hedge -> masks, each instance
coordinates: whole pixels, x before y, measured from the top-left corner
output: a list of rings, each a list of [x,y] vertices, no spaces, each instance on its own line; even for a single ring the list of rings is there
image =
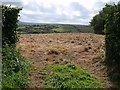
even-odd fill
[[[105,37],[106,45],[106,57],[107,63],[115,64],[114,63],[117,65],[120,65],[120,4],[118,3],[117,5],[113,5],[109,6],[108,10],[109,9],[107,16],[106,25],[106,39]]]

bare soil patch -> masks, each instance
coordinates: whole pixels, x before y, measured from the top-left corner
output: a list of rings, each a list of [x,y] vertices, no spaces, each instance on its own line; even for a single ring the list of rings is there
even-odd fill
[[[71,62],[71,61],[83,68],[86,69],[98,78],[101,82],[105,84],[106,88],[114,87],[113,86],[113,85],[110,81],[107,75],[107,69],[106,67],[98,57],[103,54],[104,54],[104,45],[105,39],[104,41],[104,36],[100,35],[84,33],[56,33],[58,34],[52,33],[54,34],[24,34],[20,35],[20,43],[19,41],[18,46],[19,48],[20,46],[22,55],[31,62],[34,68],[31,73],[30,76],[30,82],[29,87],[32,88],[38,88],[42,87],[44,74],[40,73],[40,70],[45,66],[51,64],[66,63]]]

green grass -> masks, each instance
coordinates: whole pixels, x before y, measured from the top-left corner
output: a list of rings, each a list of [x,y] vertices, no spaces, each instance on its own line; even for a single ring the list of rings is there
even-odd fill
[[[95,77],[85,70],[76,66],[73,64],[68,64],[64,65],[60,64],[57,64],[48,66],[44,69],[44,73],[46,73],[45,82],[44,84],[46,88],[60,88],[60,89],[64,88],[68,89],[75,88],[102,88],[103,86],[100,81],[98,81]]]
[[[2,52],[3,53],[2,58],[2,88],[25,88],[27,86],[29,79],[28,81],[28,76],[31,68],[29,67],[31,66],[30,63],[27,62],[21,55],[19,51],[20,50],[17,50],[14,46],[8,47],[9,46],[4,46]]]
[[[77,32],[77,31],[73,26],[63,25],[62,27],[64,28],[64,32]]]
[[[53,31],[60,32],[64,32],[64,30],[61,26],[61,28],[57,28],[53,29]]]
[[[16,29],[25,29],[26,27],[27,26],[21,25]]]

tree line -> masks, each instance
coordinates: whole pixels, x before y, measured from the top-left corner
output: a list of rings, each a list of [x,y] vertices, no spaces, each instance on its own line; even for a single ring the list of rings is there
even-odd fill
[[[105,36],[105,49],[106,47],[105,53],[106,51],[105,56],[105,61],[107,65],[108,65],[111,70],[109,71],[111,71],[110,74],[112,79],[114,79],[119,80],[120,83],[120,69],[119,71],[120,62],[120,2],[116,3],[118,4],[106,4],[104,8],[98,13],[100,14],[95,15],[91,21],[90,23],[93,27],[94,28],[94,32],[97,34],[104,34]]]

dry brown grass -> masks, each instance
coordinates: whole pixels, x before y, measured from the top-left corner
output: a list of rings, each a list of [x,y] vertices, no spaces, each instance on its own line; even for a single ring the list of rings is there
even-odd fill
[[[59,55],[60,54],[66,54],[68,51],[68,49],[63,46],[61,46],[57,45],[59,46],[54,46],[50,47],[47,49],[47,53],[48,55],[53,54]]]

